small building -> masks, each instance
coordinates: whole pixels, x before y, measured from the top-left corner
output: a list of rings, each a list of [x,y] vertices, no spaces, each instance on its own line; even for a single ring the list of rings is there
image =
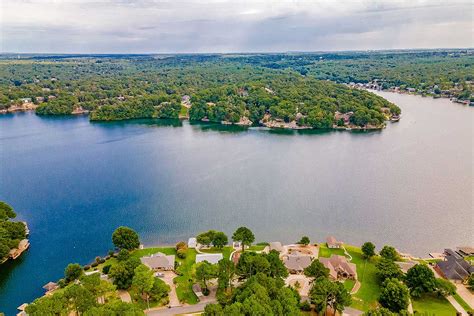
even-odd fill
[[[290,273],[295,274],[299,274],[303,272],[306,267],[307,267],[311,264],[312,260],[311,256],[297,254],[295,255],[287,255],[283,256],[283,262],[286,267]]]
[[[29,248],[30,244],[28,240],[29,239],[24,239],[20,241],[17,248],[10,249],[9,256],[11,259],[17,259],[23,252]]]
[[[23,103],[31,103],[32,101],[32,99],[30,98],[22,98],[19,100]]]
[[[444,278],[449,279],[455,281],[462,282],[468,278],[472,272],[474,274],[474,266],[467,262],[467,261],[454,251],[450,249],[445,249],[445,260],[441,261],[436,264],[435,268]]]
[[[328,248],[335,249],[340,249],[343,244],[343,242],[341,241],[337,241],[337,239],[333,236],[328,236],[326,240],[327,246]]]
[[[202,289],[200,285],[201,284],[196,283],[194,285],[193,283],[192,289],[196,296],[199,298],[203,296]]]
[[[194,237],[192,237],[188,239],[188,244],[187,242],[188,248],[196,248],[197,246],[197,239]]]
[[[222,253],[204,253],[202,254],[197,254],[196,257],[196,263],[206,261],[211,264],[217,264],[223,257]]]
[[[152,270],[156,271],[159,270],[174,270],[175,260],[175,256],[173,255],[167,255],[157,252],[159,253],[153,254],[150,256],[140,258],[141,262]]]
[[[336,111],[334,115],[334,118],[336,122],[343,119],[344,125],[348,125],[350,123],[350,119],[353,115],[354,113],[351,111],[346,113],[342,113],[338,111]]]
[[[354,263],[348,262],[346,256],[337,255],[333,255],[329,258],[319,258],[320,262],[327,268],[329,269],[329,276],[334,280],[349,279],[353,279],[353,280],[357,279],[356,265]]]
[[[40,103],[44,101],[44,97],[40,96],[39,96],[37,97],[36,98],[36,102]]]
[[[458,247],[456,252],[463,257],[470,256],[474,256],[474,247],[470,247],[466,246],[467,247]]]
[[[52,293],[55,290],[59,288],[58,284],[54,282],[48,282],[47,284],[43,286],[43,289],[46,290],[46,294]]]
[[[283,247],[281,243],[282,242],[270,242],[269,245],[269,251],[274,250],[279,251],[277,252],[281,252],[283,251]]]

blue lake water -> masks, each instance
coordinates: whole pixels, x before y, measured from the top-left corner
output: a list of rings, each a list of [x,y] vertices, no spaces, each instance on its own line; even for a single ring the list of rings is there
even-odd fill
[[[306,234],[314,241],[322,241],[329,233],[348,243],[358,244],[370,240],[381,246],[391,244],[403,251],[419,255],[449,247],[474,244],[473,175],[473,137],[474,109],[442,100],[387,93],[378,93],[402,107],[403,115],[401,122],[389,124],[384,131],[367,133],[345,132],[289,132],[234,128],[215,125],[153,120],[90,124],[87,117],[63,118],[43,118],[30,113],[0,116],[0,198],[14,206],[19,218],[29,223],[31,249],[16,262],[0,266],[0,310],[12,315],[19,305],[41,295],[44,283],[61,278],[65,266],[71,262],[85,264],[112,248],[111,234],[117,226],[126,225],[138,230],[143,243],[150,245],[174,243],[211,228],[231,233],[240,225],[251,227],[259,241],[293,242]]]

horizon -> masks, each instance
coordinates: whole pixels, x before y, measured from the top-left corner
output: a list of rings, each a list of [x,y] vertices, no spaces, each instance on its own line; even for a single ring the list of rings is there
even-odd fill
[[[160,0],[26,0],[20,1],[6,0],[1,3],[2,14],[0,50],[6,52],[57,54],[205,54],[298,52],[331,51],[363,51],[417,49],[439,49],[449,47],[472,47],[472,2],[465,0],[443,1],[409,0],[396,1],[382,0],[338,1],[318,0],[313,2],[303,1],[249,1],[209,0],[205,1],[185,0],[176,1]]]

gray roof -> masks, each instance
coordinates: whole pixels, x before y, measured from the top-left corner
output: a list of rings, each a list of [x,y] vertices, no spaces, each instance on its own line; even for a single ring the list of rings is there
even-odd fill
[[[302,271],[311,264],[312,260],[313,259],[309,256],[295,255],[288,255],[284,257],[284,263],[287,268],[287,269],[295,271]]]
[[[283,250],[283,246],[282,246],[281,242],[270,242],[269,245],[270,252],[272,250],[277,250],[275,251],[281,252]]]
[[[217,264],[223,257],[222,253],[204,253],[202,254],[197,254],[196,257],[196,263],[206,261],[212,264]]]
[[[151,269],[174,269],[175,257],[174,255],[166,255],[162,253],[157,253],[150,256],[140,258],[141,262],[145,265],[147,266]]]
[[[455,252],[449,248],[445,250],[446,255],[445,260],[437,263],[437,266],[441,271],[447,279],[463,280],[466,279],[472,273],[474,273],[474,267]]]

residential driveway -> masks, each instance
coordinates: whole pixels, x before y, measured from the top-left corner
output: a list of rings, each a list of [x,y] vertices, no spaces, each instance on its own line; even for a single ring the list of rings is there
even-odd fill
[[[155,310],[149,311],[145,311],[146,315],[155,316],[153,315],[168,316],[184,314],[193,313],[203,311],[205,307],[209,302],[201,302],[199,303],[194,305],[190,305],[178,307],[166,308],[162,308]]]
[[[179,301],[178,296],[177,298],[176,287],[174,283],[173,284],[173,279],[178,276],[172,271],[164,271],[164,277],[161,278],[164,282],[170,286],[171,290],[169,293],[169,306],[174,307],[180,306],[182,305]]]
[[[311,279],[307,277],[304,275],[296,275],[290,274],[285,280],[285,284],[288,285],[292,285],[290,286],[295,287],[296,282],[298,282],[300,286],[298,291],[301,297],[308,297],[310,288],[311,288]]]
[[[472,308],[474,309],[474,294],[463,284],[459,284],[455,283],[457,290],[457,292],[462,299]]]
[[[119,296],[122,301],[127,303],[131,303],[132,302],[130,294],[126,291],[125,290],[122,290],[118,291]]]

